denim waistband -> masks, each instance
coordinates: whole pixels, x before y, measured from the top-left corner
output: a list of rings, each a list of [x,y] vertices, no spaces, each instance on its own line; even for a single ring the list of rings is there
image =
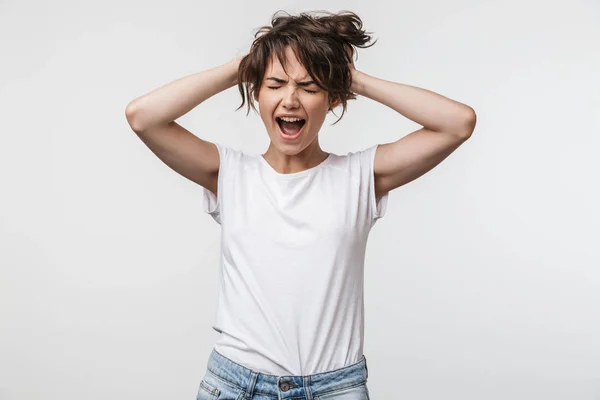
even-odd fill
[[[283,399],[297,397],[304,397],[308,399],[333,391],[366,383],[368,373],[365,356],[357,363],[341,368],[321,373],[303,376],[281,376],[271,375],[252,370],[237,363],[224,356],[213,349],[208,360],[207,370],[221,379],[245,391],[247,398],[251,398],[255,394],[261,394]]]

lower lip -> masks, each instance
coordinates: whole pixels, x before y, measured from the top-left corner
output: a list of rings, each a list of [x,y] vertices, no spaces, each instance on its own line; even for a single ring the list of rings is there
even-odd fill
[[[301,135],[306,125],[306,122],[299,131],[294,135],[287,135],[283,133],[278,123],[276,121],[277,128],[280,133],[281,138],[287,141],[294,141],[298,139]]]

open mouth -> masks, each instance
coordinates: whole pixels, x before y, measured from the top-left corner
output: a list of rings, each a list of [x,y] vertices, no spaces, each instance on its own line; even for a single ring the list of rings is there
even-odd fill
[[[306,120],[302,119],[292,122],[286,121],[279,117],[276,117],[276,121],[280,128],[282,134],[290,137],[294,137],[298,135],[302,129],[306,122]]]

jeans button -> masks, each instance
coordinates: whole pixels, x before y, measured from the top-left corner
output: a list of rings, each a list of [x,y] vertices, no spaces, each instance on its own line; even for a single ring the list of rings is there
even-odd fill
[[[280,389],[285,392],[289,390],[290,389],[290,385],[286,382],[281,382],[280,385]]]

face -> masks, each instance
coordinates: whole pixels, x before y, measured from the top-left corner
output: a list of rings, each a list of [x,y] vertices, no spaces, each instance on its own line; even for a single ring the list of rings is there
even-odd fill
[[[290,155],[295,155],[307,149],[312,149],[319,146],[318,141],[318,134],[330,107],[334,108],[337,104],[329,102],[328,93],[316,85],[304,67],[296,58],[289,45],[286,49],[287,63],[287,75],[276,56],[273,57],[267,66],[257,99],[261,117],[270,137],[272,145],[283,154]],[[281,129],[278,120],[281,115],[291,115],[305,120],[298,137],[282,135]]]

